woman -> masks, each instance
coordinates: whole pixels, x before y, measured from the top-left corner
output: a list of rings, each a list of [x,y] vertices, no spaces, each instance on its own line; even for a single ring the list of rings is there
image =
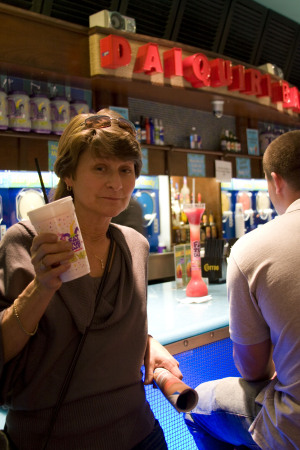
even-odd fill
[[[37,236],[29,221],[14,225],[7,232],[0,248],[0,314],[1,336],[0,355],[0,403],[9,409],[6,422],[6,429],[12,443],[20,450],[46,449],[98,450],[167,448],[163,434],[146,400],[140,369],[145,362],[145,384],[152,383],[154,367],[165,367],[181,378],[176,360],[156,341],[147,334],[147,312],[146,307],[148,242],[141,234],[130,228],[110,223],[111,219],[127,207],[142,165],[140,146],[136,140],[134,126],[113,111],[103,109],[96,115],[77,115],[70,123],[60,139],[55,169],[59,181],[54,198],[58,199],[71,194],[84,242],[90,266],[90,275],[62,284],[59,276],[69,268],[69,261],[73,254],[70,242],[58,241],[56,235],[44,233]],[[81,336],[92,319],[92,324],[80,355],[65,398],[56,418],[52,433],[49,428],[53,411],[60,395],[61,387]],[[96,293],[106,266],[111,240],[113,244],[113,253],[99,308],[93,317]]]

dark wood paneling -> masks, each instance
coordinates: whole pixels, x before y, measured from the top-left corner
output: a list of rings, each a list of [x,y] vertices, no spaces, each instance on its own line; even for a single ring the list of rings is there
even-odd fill
[[[46,140],[40,141],[33,139],[24,139],[20,141],[20,165],[19,170],[28,170],[32,171],[36,170],[35,163],[35,158],[38,158],[40,168],[43,172],[48,170],[48,144]]]
[[[14,70],[17,65],[22,71],[23,75],[31,72],[43,79],[48,71],[51,76],[51,81],[54,81],[52,77],[63,76],[66,82],[72,78],[89,77],[89,48],[86,28],[57,20],[48,18],[39,14],[33,13],[4,5],[0,3],[0,21],[1,25],[0,44],[0,59],[2,64],[9,69],[10,64]]]
[[[13,138],[0,135],[0,170],[20,170],[19,163],[19,140],[17,137]]]
[[[187,175],[187,154],[184,152],[169,151],[168,154],[168,163],[169,175],[172,176],[183,176]]]
[[[148,150],[148,163],[149,175],[161,175],[166,174],[165,154],[165,150],[154,149],[152,148]]]
[[[24,137],[25,132],[18,137],[12,136],[0,135],[0,170],[36,170],[34,158],[38,158],[41,170],[46,171],[48,170],[48,142],[47,138],[38,139],[38,136],[31,136]],[[57,139],[57,137],[49,136],[49,140]]]

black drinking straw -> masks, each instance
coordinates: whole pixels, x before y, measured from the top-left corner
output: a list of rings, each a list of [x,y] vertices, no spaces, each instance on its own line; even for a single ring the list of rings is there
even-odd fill
[[[39,176],[41,186],[44,198],[46,204],[49,203],[49,202],[45,188],[44,183],[42,177],[42,176],[39,165],[38,160],[39,159],[35,158],[35,162],[37,171]]]

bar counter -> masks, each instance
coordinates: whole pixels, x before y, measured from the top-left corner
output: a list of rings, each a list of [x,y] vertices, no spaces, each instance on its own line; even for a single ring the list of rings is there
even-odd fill
[[[215,330],[228,328],[229,309],[227,297],[227,290],[226,284],[210,284],[208,287],[208,293],[213,298],[202,303],[181,303],[180,299],[186,299],[185,289],[176,289],[175,281],[161,283],[148,285],[148,317],[149,333],[162,344],[167,346],[176,342],[184,340],[207,333],[214,334]]]

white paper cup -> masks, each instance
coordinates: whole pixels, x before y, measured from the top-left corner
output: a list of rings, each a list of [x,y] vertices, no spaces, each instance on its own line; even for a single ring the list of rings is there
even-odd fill
[[[72,244],[72,248],[74,255],[72,259],[70,260],[71,266],[67,271],[60,275],[61,280],[64,282],[73,280],[89,273],[90,269],[89,264],[84,245],[78,222],[76,215],[72,197],[69,196],[47,204],[41,207],[28,212],[28,216],[38,234],[44,232],[48,232],[56,234],[60,240],[70,241]]]

